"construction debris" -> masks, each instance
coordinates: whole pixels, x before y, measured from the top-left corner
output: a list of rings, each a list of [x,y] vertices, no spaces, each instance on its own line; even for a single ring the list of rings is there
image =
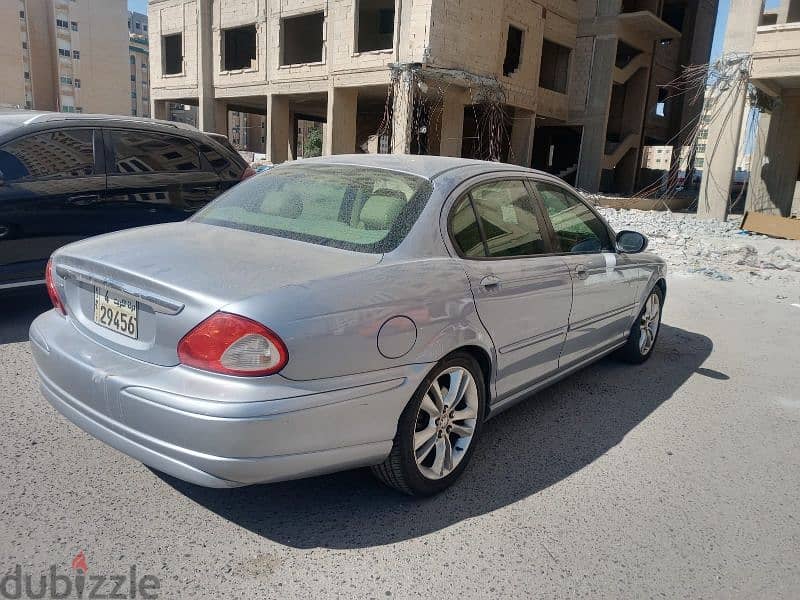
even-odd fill
[[[665,211],[617,210],[611,208],[597,207],[617,231],[628,229],[638,231],[648,236],[651,250],[666,259],[672,274],[690,274],[701,275],[721,281],[733,279],[764,280],[779,280],[800,285],[800,243],[792,240],[777,240],[761,234],[749,234],[739,229],[739,216],[725,221],[702,220],[693,214],[673,213]]]

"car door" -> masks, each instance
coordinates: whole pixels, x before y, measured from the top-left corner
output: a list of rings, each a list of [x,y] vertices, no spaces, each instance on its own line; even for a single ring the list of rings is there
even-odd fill
[[[103,131],[107,149],[108,179],[106,204],[113,214],[108,224],[109,231],[137,226],[184,220],[216,197],[220,192],[220,178],[191,139],[175,134],[136,128],[107,128]]]
[[[524,181],[511,178],[484,181],[473,186],[457,200],[450,214],[449,227],[451,239],[467,273],[479,316],[489,333],[497,350],[497,400],[502,400],[523,390],[557,370],[559,356],[566,336],[572,298],[572,284],[569,271],[563,258],[551,255],[548,237],[542,223],[543,217],[536,206]]]
[[[103,164],[102,141],[97,130],[91,127],[56,127],[14,139],[0,147],[0,286],[12,285],[13,282],[43,280],[45,263],[54,250],[65,244],[93,235],[102,219],[98,207],[105,191],[105,174]]]
[[[636,264],[617,253],[609,229],[601,218],[581,199],[557,183],[535,181],[534,187],[546,218],[546,225],[552,237],[552,243],[568,266],[573,280],[573,299],[568,332],[560,361],[560,368],[566,368],[621,343],[630,325],[635,304],[638,279]]]

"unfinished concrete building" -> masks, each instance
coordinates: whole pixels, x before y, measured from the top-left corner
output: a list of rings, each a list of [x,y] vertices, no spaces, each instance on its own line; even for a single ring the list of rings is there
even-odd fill
[[[783,0],[778,11],[763,15],[756,33],[752,51],[751,82],[769,97],[770,111],[764,111],[760,118],[757,136],[753,148],[750,185],[747,200],[748,210],[787,216],[800,213],[800,112],[800,0]]]
[[[745,210],[784,216],[800,212],[800,142],[800,56],[800,0],[783,0],[777,10],[764,11],[762,3],[748,0],[731,0],[731,14],[737,17],[729,20],[725,37],[723,63],[732,65],[737,69],[741,84],[733,86],[729,84],[721,91],[708,130],[706,165],[699,199],[698,214],[705,217],[723,219],[727,217],[732,200],[737,164],[737,147],[744,145],[751,149],[750,173]],[[743,140],[748,102],[752,102],[758,112],[758,126],[752,138]]]
[[[680,98],[670,103],[658,86],[674,79],[684,64],[708,62],[717,5],[717,0],[497,0],[151,0],[149,6],[151,42],[151,94],[154,116],[167,117],[167,102],[198,106],[199,127],[227,134],[230,111],[266,116],[264,151],[274,163],[302,156],[305,144],[298,144],[298,133],[325,123],[322,153],[375,152],[409,152],[485,158],[533,166],[559,175],[588,190],[629,193],[639,185],[641,159],[645,145],[683,144],[678,133],[703,107],[685,106]]]

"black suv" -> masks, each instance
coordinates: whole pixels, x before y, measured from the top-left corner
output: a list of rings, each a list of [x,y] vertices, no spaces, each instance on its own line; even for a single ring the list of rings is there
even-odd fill
[[[129,117],[0,110],[0,290],[43,283],[46,262],[53,251],[64,244],[87,237],[132,227],[182,220],[254,172],[223,136],[208,135],[182,124]]]

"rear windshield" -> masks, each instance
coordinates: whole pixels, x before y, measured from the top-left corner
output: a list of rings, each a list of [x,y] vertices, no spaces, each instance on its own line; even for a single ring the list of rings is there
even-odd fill
[[[194,216],[191,221],[235,228],[361,252],[380,253],[391,251],[403,240],[417,219],[431,192],[430,183],[425,179],[393,171],[345,165],[302,165],[295,163],[249,179],[233,188]]]

